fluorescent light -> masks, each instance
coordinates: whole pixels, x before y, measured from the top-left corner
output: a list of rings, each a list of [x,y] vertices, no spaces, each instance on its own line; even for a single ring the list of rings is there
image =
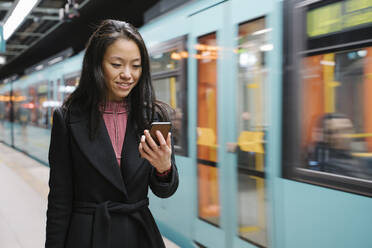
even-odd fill
[[[37,66],[36,65],[35,70],[39,71],[37,70],[40,70],[44,68],[43,64],[41,64]]]
[[[5,64],[6,62],[6,57],[4,56],[0,56],[0,64]]]
[[[48,62],[48,65],[52,65],[59,62],[63,60],[63,57],[61,56],[54,58]]]
[[[38,0],[19,0],[16,7],[14,9],[9,17],[6,21],[3,27],[4,37],[5,41],[9,39],[13,33],[23,21],[25,18],[30,12],[34,7],[37,4]]]

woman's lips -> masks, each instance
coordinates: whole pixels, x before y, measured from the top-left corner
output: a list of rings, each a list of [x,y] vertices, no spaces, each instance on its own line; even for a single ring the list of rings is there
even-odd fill
[[[128,90],[130,87],[132,83],[125,83],[115,82],[118,87],[119,88],[124,90]]]

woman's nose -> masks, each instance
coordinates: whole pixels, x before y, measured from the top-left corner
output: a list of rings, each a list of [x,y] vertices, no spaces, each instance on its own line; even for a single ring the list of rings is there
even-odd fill
[[[123,78],[130,78],[131,76],[130,70],[128,69],[124,69],[124,70],[120,72],[120,77]]]

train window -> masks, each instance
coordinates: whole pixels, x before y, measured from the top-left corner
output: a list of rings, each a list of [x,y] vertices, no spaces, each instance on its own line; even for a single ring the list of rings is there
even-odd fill
[[[58,94],[57,98],[59,99],[63,99],[61,103],[75,90],[79,82],[81,72],[79,71],[72,73],[64,76],[63,78],[64,82],[63,85],[60,85],[58,90]],[[58,84],[59,86],[59,82],[58,80]],[[61,96],[62,94],[62,98]]]
[[[198,43],[196,47],[197,51],[196,55],[198,70],[198,91],[197,95],[198,99],[197,122],[197,132],[198,136],[197,145],[198,177],[198,191],[199,217],[208,222],[216,225],[220,225],[220,211],[219,188],[218,169],[217,165],[218,151],[217,113],[217,64],[218,50],[216,38],[216,33],[212,33],[198,38]]]
[[[48,128],[50,127],[50,108],[49,81],[44,80],[29,83],[21,82],[17,82],[13,84],[12,95],[12,109],[13,113],[12,132],[12,145],[32,156],[38,158],[44,162],[47,158],[47,148],[50,131]]]
[[[19,84],[13,86],[13,106],[14,116],[13,129],[17,131],[13,133],[14,141],[13,139],[14,144],[17,148],[27,152],[29,151],[29,147],[27,147],[29,143],[29,139],[30,133],[29,129],[31,129],[30,125],[39,126],[39,123],[36,117],[41,114],[37,105],[37,98],[36,94],[29,94],[33,92],[26,87],[21,88]],[[31,116],[34,117],[33,121],[35,122],[31,123]],[[36,127],[33,129],[37,129]]]
[[[237,67],[238,67],[237,108],[237,128],[238,134],[237,151],[238,157],[237,161],[238,175],[238,228],[239,236],[252,242],[263,246],[267,246],[267,242],[265,210],[265,185],[264,181],[265,153],[264,139],[267,125],[265,116],[267,100],[265,96],[266,88],[267,70],[265,62],[265,52],[270,45],[268,41],[268,33],[272,30],[265,27],[265,19],[262,18],[239,25],[239,29],[238,46],[236,50],[238,54]]]
[[[372,20],[364,17],[372,14],[372,3],[357,1],[338,1],[331,4],[314,5],[302,7],[302,12],[293,12],[296,17],[305,20],[306,32],[292,27],[292,36],[297,32],[302,33],[302,37],[294,46],[297,50],[287,48],[291,63],[294,67],[286,72],[287,83],[284,88],[284,120],[283,135],[286,146],[283,151],[284,175],[288,177],[357,193],[370,195],[372,187],[372,118],[369,110],[372,105],[372,47],[370,43],[372,36]],[[355,31],[361,32],[361,29],[365,30],[369,29],[368,37],[355,35]],[[314,18],[325,18],[329,21],[320,21],[314,22]],[[327,47],[326,41],[330,42]]]
[[[0,141],[2,141],[8,144],[12,144],[11,133],[11,118],[11,96],[10,83],[6,84],[8,85],[4,85],[4,84],[0,86]]]
[[[15,122],[24,125],[28,124],[39,127],[48,128],[49,126],[49,113],[48,109],[45,105],[48,99],[48,81],[41,81],[33,84],[27,87],[15,86],[14,89],[14,102]]]
[[[174,110],[171,115],[172,125],[172,133],[174,140],[175,154],[180,155],[187,156],[187,98],[186,75],[186,69],[188,53],[186,49],[186,35],[163,43],[150,49],[151,75],[152,73],[153,84],[157,99],[166,103],[171,106]]]
[[[178,47],[173,47],[166,51],[162,52],[157,51],[157,52],[152,54],[151,57],[151,72],[154,73],[166,72],[175,70],[179,69],[180,65],[181,65],[180,61],[181,57],[181,53],[185,51],[179,51]]]

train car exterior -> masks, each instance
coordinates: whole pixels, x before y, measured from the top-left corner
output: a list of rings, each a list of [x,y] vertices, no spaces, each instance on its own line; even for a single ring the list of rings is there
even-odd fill
[[[282,187],[281,204],[282,212],[275,211],[277,216],[283,215],[280,221],[284,227],[282,247],[372,247],[372,241],[367,231],[372,219],[372,214],[369,210],[372,206],[372,193],[371,112],[370,108],[371,104],[372,35],[372,1],[284,1],[283,53],[286,57],[283,61],[283,105],[282,162],[283,178],[277,186]]]
[[[267,247],[274,244],[273,207],[272,200],[274,196],[274,179],[279,177],[280,170],[279,151],[275,143],[279,144],[280,124],[281,28],[281,13],[280,2],[274,1],[194,1],[153,20],[140,29],[150,49],[152,68],[159,83],[166,84],[169,92],[168,102],[179,112],[186,124],[181,129],[187,140],[182,144],[186,147],[177,155],[181,180],[178,193],[170,199],[153,199],[152,208],[162,231],[183,247]],[[160,71],[162,61],[173,59],[177,61],[174,65],[179,75],[169,75],[171,70],[164,68]],[[270,159],[264,155],[270,152]],[[182,67],[180,63],[185,63],[187,67]],[[172,87],[177,90],[172,94]]]
[[[149,49],[153,82],[157,97],[175,109],[172,119],[176,158],[180,176],[180,184],[177,193],[169,199],[161,199],[150,195],[150,206],[162,234],[182,247],[240,248],[261,247],[291,248],[372,247],[368,226],[372,223],[372,121],[370,112],[372,60],[372,2],[364,0],[325,1],[321,0],[265,0],[257,1],[235,0],[204,0],[188,2],[146,23],[140,30]],[[0,140],[46,163],[52,112],[74,89],[79,80],[83,52],[77,55],[0,87]]]
[[[75,87],[68,87],[68,83],[69,75],[74,75],[76,80],[79,77],[83,53],[81,53],[59,63],[48,66],[48,62],[53,60],[47,61],[35,66],[35,68],[44,68],[39,70],[37,69],[31,73],[1,86],[0,87],[0,140],[9,145],[19,150],[24,152],[42,163],[47,164],[48,158],[48,148],[50,140],[50,130],[52,123],[52,111],[56,106],[60,106],[63,100]]]

